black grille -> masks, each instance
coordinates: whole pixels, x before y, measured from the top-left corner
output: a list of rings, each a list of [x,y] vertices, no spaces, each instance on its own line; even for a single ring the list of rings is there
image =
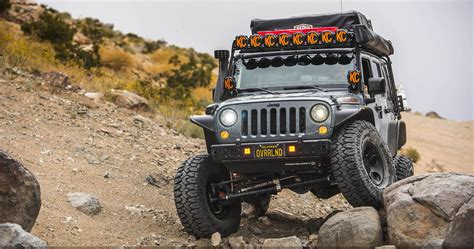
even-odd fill
[[[294,135],[306,132],[306,109],[303,107],[298,108],[293,107],[289,108],[267,108],[257,109],[243,110],[241,114],[241,132],[242,136],[246,136],[253,135],[251,136],[286,134]]]

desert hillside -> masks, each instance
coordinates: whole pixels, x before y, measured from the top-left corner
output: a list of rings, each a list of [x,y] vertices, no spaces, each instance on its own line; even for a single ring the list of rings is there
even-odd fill
[[[204,140],[184,136],[166,126],[167,118],[159,113],[143,112],[121,108],[102,99],[89,99],[80,92],[60,90],[49,85],[47,80],[22,71],[2,69],[0,73],[0,147],[18,159],[35,174],[40,182],[43,202],[40,214],[32,232],[48,242],[50,246],[135,245],[159,245],[178,246],[209,245],[209,239],[196,240],[185,233],[177,217],[173,201],[172,181],[176,168],[190,155],[204,152]],[[440,171],[473,172],[473,122],[458,122],[430,118],[407,113],[403,115],[408,125],[409,137],[407,146],[419,151],[421,158],[415,167],[416,173]],[[319,228],[327,215],[336,210],[351,208],[340,195],[327,200],[320,199],[309,193],[300,196],[284,190],[278,197],[273,198],[268,216],[270,220],[258,220],[252,216],[244,218],[240,230],[236,236],[243,236],[248,241],[261,242],[264,238],[297,235],[304,241],[309,241],[310,235]],[[90,193],[98,197],[103,208],[98,215],[91,217],[80,212],[69,205],[67,195],[73,192]],[[439,166],[433,167],[433,161]]]
[[[415,173],[430,172],[465,172],[474,173],[474,121],[469,121],[461,122],[434,118],[426,117],[410,113],[403,113],[402,118],[406,121],[408,132],[408,139],[406,147],[416,149],[421,155],[420,159],[415,168]]]

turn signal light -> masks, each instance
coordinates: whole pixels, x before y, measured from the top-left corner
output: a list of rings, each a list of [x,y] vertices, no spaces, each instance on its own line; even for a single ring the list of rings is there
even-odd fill
[[[328,130],[328,128],[326,126],[322,125],[321,125],[318,130],[319,134],[323,135],[327,134]]]
[[[227,131],[222,131],[220,134],[221,138],[224,139],[224,140],[229,138],[230,136],[229,132]]]

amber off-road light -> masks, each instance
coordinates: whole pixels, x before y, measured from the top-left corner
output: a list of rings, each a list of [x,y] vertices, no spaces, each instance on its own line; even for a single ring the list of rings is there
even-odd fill
[[[248,43],[248,37],[244,35],[240,35],[236,37],[234,41],[234,44],[237,48],[242,49],[247,47]]]
[[[353,70],[348,72],[347,79],[350,84],[360,84],[361,82],[361,72],[357,70]]]
[[[315,45],[319,42],[320,36],[321,35],[317,32],[308,32],[306,35],[306,41],[307,45]]]
[[[332,43],[334,39],[334,33],[330,31],[326,30],[328,31],[323,31],[321,34],[321,41],[322,43],[327,45],[328,44]]]
[[[288,148],[288,152],[291,153],[295,153],[296,151],[296,146],[294,145],[289,145]]]
[[[250,147],[246,147],[246,149],[245,147],[243,151],[244,155],[250,155],[251,153],[251,148]]]
[[[343,29],[340,29],[336,31],[335,36],[336,42],[340,43],[344,43],[349,41],[348,35],[347,31]]]
[[[297,32],[299,33],[294,33],[292,36],[292,41],[293,45],[300,46],[304,44],[305,36],[303,33]]]
[[[276,46],[277,44],[277,39],[278,39],[276,35],[272,34],[267,34],[266,36],[265,34],[264,41],[264,46],[267,47],[271,48]]]
[[[263,38],[262,37],[261,35],[255,34],[253,36],[252,34],[249,38],[250,47],[254,48],[258,48],[261,47]]]
[[[291,38],[289,34],[283,33],[278,36],[278,44],[282,47],[288,46],[290,43],[290,38]]]

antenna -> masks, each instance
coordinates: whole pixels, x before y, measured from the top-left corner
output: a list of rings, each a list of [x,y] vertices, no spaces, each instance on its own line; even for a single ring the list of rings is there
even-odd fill
[[[344,0],[340,0],[340,8],[341,14],[343,11],[343,5],[342,1]]]

